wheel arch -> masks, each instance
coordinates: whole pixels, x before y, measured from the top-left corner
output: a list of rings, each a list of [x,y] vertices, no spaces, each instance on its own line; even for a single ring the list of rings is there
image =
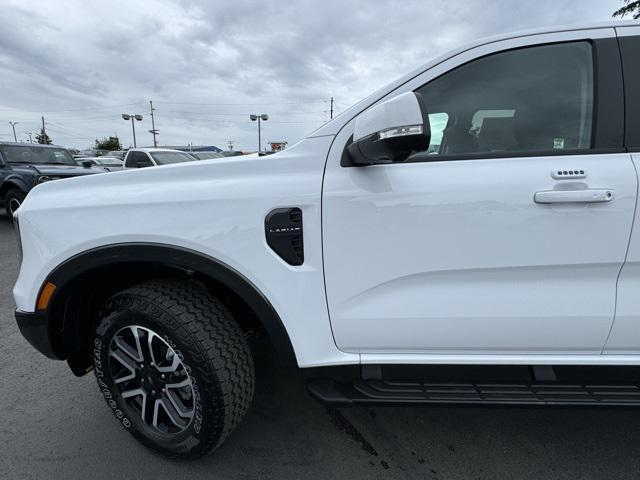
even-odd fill
[[[27,187],[19,178],[15,177],[8,177],[0,186],[0,199],[3,199],[7,192],[13,189],[17,189],[21,191],[27,195],[29,189]]]
[[[171,245],[148,243],[122,243],[98,247],[73,256],[54,269],[43,283],[41,291],[48,282],[56,286],[55,291],[44,313],[47,320],[51,345],[58,358],[67,359],[75,374],[84,374],[87,369],[87,356],[91,347],[87,339],[91,337],[95,324],[91,319],[97,320],[98,310],[104,300],[112,294],[139,282],[164,276],[178,276],[203,283],[216,295],[225,297],[231,304],[230,309],[251,312],[259,324],[266,332],[276,352],[281,365],[285,367],[297,367],[298,363],[290,338],[279,315],[264,294],[247,278],[241,273],[217,259],[193,250]],[[78,344],[84,345],[85,349],[79,349]]]

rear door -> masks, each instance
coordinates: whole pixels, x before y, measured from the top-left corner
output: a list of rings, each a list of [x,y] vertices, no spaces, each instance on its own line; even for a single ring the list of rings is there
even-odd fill
[[[465,52],[404,86],[397,93],[413,89],[422,94],[430,114],[431,143],[405,163],[364,167],[343,167],[340,161],[350,134],[348,127],[337,136],[329,156],[323,191],[323,242],[328,303],[335,340],[342,350],[366,353],[452,354],[600,354],[613,322],[617,276],[624,261],[636,202],[636,175],[629,155],[623,150],[622,83],[617,43],[612,28],[515,39]]]
[[[640,354],[640,211],[636,208],[635,222],[624,267],[621,272],[618,282],[617,303],[615,320],[612,330],[605,347],[604,353],[613,354]],[[640,172],[640,27],[617,27],[625,80],[625,142],[628,149],[631,153],[636,172]]]

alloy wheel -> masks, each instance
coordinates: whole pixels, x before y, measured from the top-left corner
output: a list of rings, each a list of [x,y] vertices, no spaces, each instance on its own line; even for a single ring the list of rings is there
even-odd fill
[[[139,416],[144,426],[157,434],[174,435],[182,433],[189,427],[194,416],[195,404],[193,381],[179,355],[160,335],[148,328],[136,325],[131,325],[122,328],[116,332],[109,345],[109,371],[122,399],[131,415]]]

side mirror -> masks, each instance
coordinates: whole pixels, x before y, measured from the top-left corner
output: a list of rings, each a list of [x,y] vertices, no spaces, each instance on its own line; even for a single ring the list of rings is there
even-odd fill
[[[421,96],[414,92],[406,92],[374,106],[360,114],[355,121],[353,137],[353,142],[347,146],[347,152],[352,166],[360,166],[401,162],[407,159],[412,152],[417,151],[427,150],[430,139],[430,129],[427,111]]]
[[[82,161],[82,166],[85,168],[91,168],[93,165],[94,164],[90,161]]]

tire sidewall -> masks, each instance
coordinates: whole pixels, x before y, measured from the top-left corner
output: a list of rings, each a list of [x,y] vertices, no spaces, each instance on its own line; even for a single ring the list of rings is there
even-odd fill
[[[19,190],[11,189],[7,194],[3,200],[4,200],[6,211],[8,216],[12,215],[10,208],[10,203],[12,199],[16,199],[22,204],[26,198],[26,194]]]
[[[115,299],[109,306],[111,311],[97,327],[93,352],[94,371],[100,390],[112,412],[124,428],[147,446],[166,455],[183,457],[198,456],[201,450],[207,450],[217,443],[222,434],[221,422],[216,420],[216,412],[224,411],[220,389],[214,371],[195,363],[191,351],[198,349],[197,339],[190,338],[189,333],[175,323],[169,314],[133,296],[124,296]],[[109,365],[109,346],[112,338],[122,328],[130,325],[137,325],[151,329],[171,346],[182,361],[193,382],[195,412],[192,422],[184,432],[169,437],[152,432],[150,428],[145,428],[141,418],[127,406],[111,376]]]

